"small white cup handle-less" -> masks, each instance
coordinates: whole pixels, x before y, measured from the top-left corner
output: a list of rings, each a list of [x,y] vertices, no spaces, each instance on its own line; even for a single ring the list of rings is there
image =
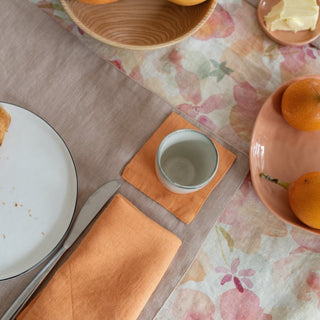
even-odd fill
[[[209,183],[214,176],[217,170],[219,162],[219,157],[217,149],[213,141],[206,135],[199,131],[191,129],[182,129],[173,132],[166,136],[161,142],[157,152],[155,162],[156,174],[163,185],[169,190],[175,193],[189,193],[199,190]]]

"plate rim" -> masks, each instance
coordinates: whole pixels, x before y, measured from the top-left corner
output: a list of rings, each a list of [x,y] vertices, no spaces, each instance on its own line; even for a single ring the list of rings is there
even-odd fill
[[[73,208],[73,212],[72,212],[70,221],[60,240],[57,243],[46,255],[33,265],[25,270],[13,275],[2,277],[0,275],[0,282],[3,281],[12,279],[27,273],[33,270],[40,265],[45,261],[62,245],[72,226],[75,218],[75,214],[77,206],[78,201],[79,189],[79,182],[77,170],[74,159],[68,146],[62,137],[54,127],[46,120],[35,112],[27,108],[8,101],[0,100],[0,104],[7,104],[18,108],[26,111],[30,113],[45,123],[49,127],[50,127],[57,136],[61,141],[65,147],[70,157],[71,162],[73,166],[74,172],[76,192],[75,193],[75,200]]]
[[[320,74],[311,74],[309,75],[304,75],[296,77],[284,82],[273,91],[268,97],[263,104],[257,116],[254,124],[250,141],[249,150],[249,160],[250,176],[254,190],[259,199],[266,209],[270,212],[276,217],[281,220],[285,223],[305,231],[318,235],[320,234],[320,229],[316,229],[308,226],[299,221],[302,224],[295,224],[290,222],[286,220],[276,211],[271,208],[261,195],[261,192],[257,191],[256,184],[256,179],[252,176],[253,163],[252,154],[254,139],[254,137],[256,130],[258,120],[261,115],[263,109],[267,104],[279,91],[283,91],[291,84],[295,82],[303,79],[312,78],[316,78],[320,79]]]

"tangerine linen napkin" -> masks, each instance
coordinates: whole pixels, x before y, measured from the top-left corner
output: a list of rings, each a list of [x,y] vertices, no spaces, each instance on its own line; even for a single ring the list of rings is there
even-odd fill
[[[156,176],[155,167],[155,158],[157,150],[163,138],[170,133],[179,129],[187,128],[200,130],[182,117],[173,111],[165,120],[151,137],[127,165],[122,173],[122,177],[138,189],[167,209],[183,222],[189,224],[196,216],[209,195],[218,184],[232,165],[236,158],[234,154],[212,139],[216,145],[219,155],[219,165],[216,174],[209,184],[200,190],[189,194],[176,194],[169,191],[163,186]]]
[[[22,312],[18,317],[19,320],[56,319],[62,320],[67,319],[92,319],[125,320],[136,319],[167,269],[181,244],[181,239],[146,216],[122,195],[117,194],[102,213],[86,236],[69,258],[54,275],[47,285],[38,295]]]

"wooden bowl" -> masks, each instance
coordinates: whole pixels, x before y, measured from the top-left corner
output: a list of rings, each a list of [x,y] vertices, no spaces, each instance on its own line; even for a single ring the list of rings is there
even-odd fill
[[[172,3],[166,0],[118,0],[117,2],[100,5],[85,4],[77,0],[60,0],[61,5],[76,25],[89,35],[98,40],[109,45],[121,48],[137,50],[150,50],[172,45],[191,35],[201,27],[213,12],[218,0],[207,0],[200,4],[193,6],[180,6]]]

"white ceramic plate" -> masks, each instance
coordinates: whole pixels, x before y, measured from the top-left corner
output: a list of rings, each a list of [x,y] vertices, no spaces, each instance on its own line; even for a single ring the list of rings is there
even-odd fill
[[[31,269],[42,261],[55,249],[66,233],[72,220],[77,200],[77,176],[75,166],[69,151],[64,142],[54,129],[42,119],[33,113],[21,107],[6,103],[0,103],[0,105],[11,114],[11,123],[0,150],[0,280],[11,278]]]

